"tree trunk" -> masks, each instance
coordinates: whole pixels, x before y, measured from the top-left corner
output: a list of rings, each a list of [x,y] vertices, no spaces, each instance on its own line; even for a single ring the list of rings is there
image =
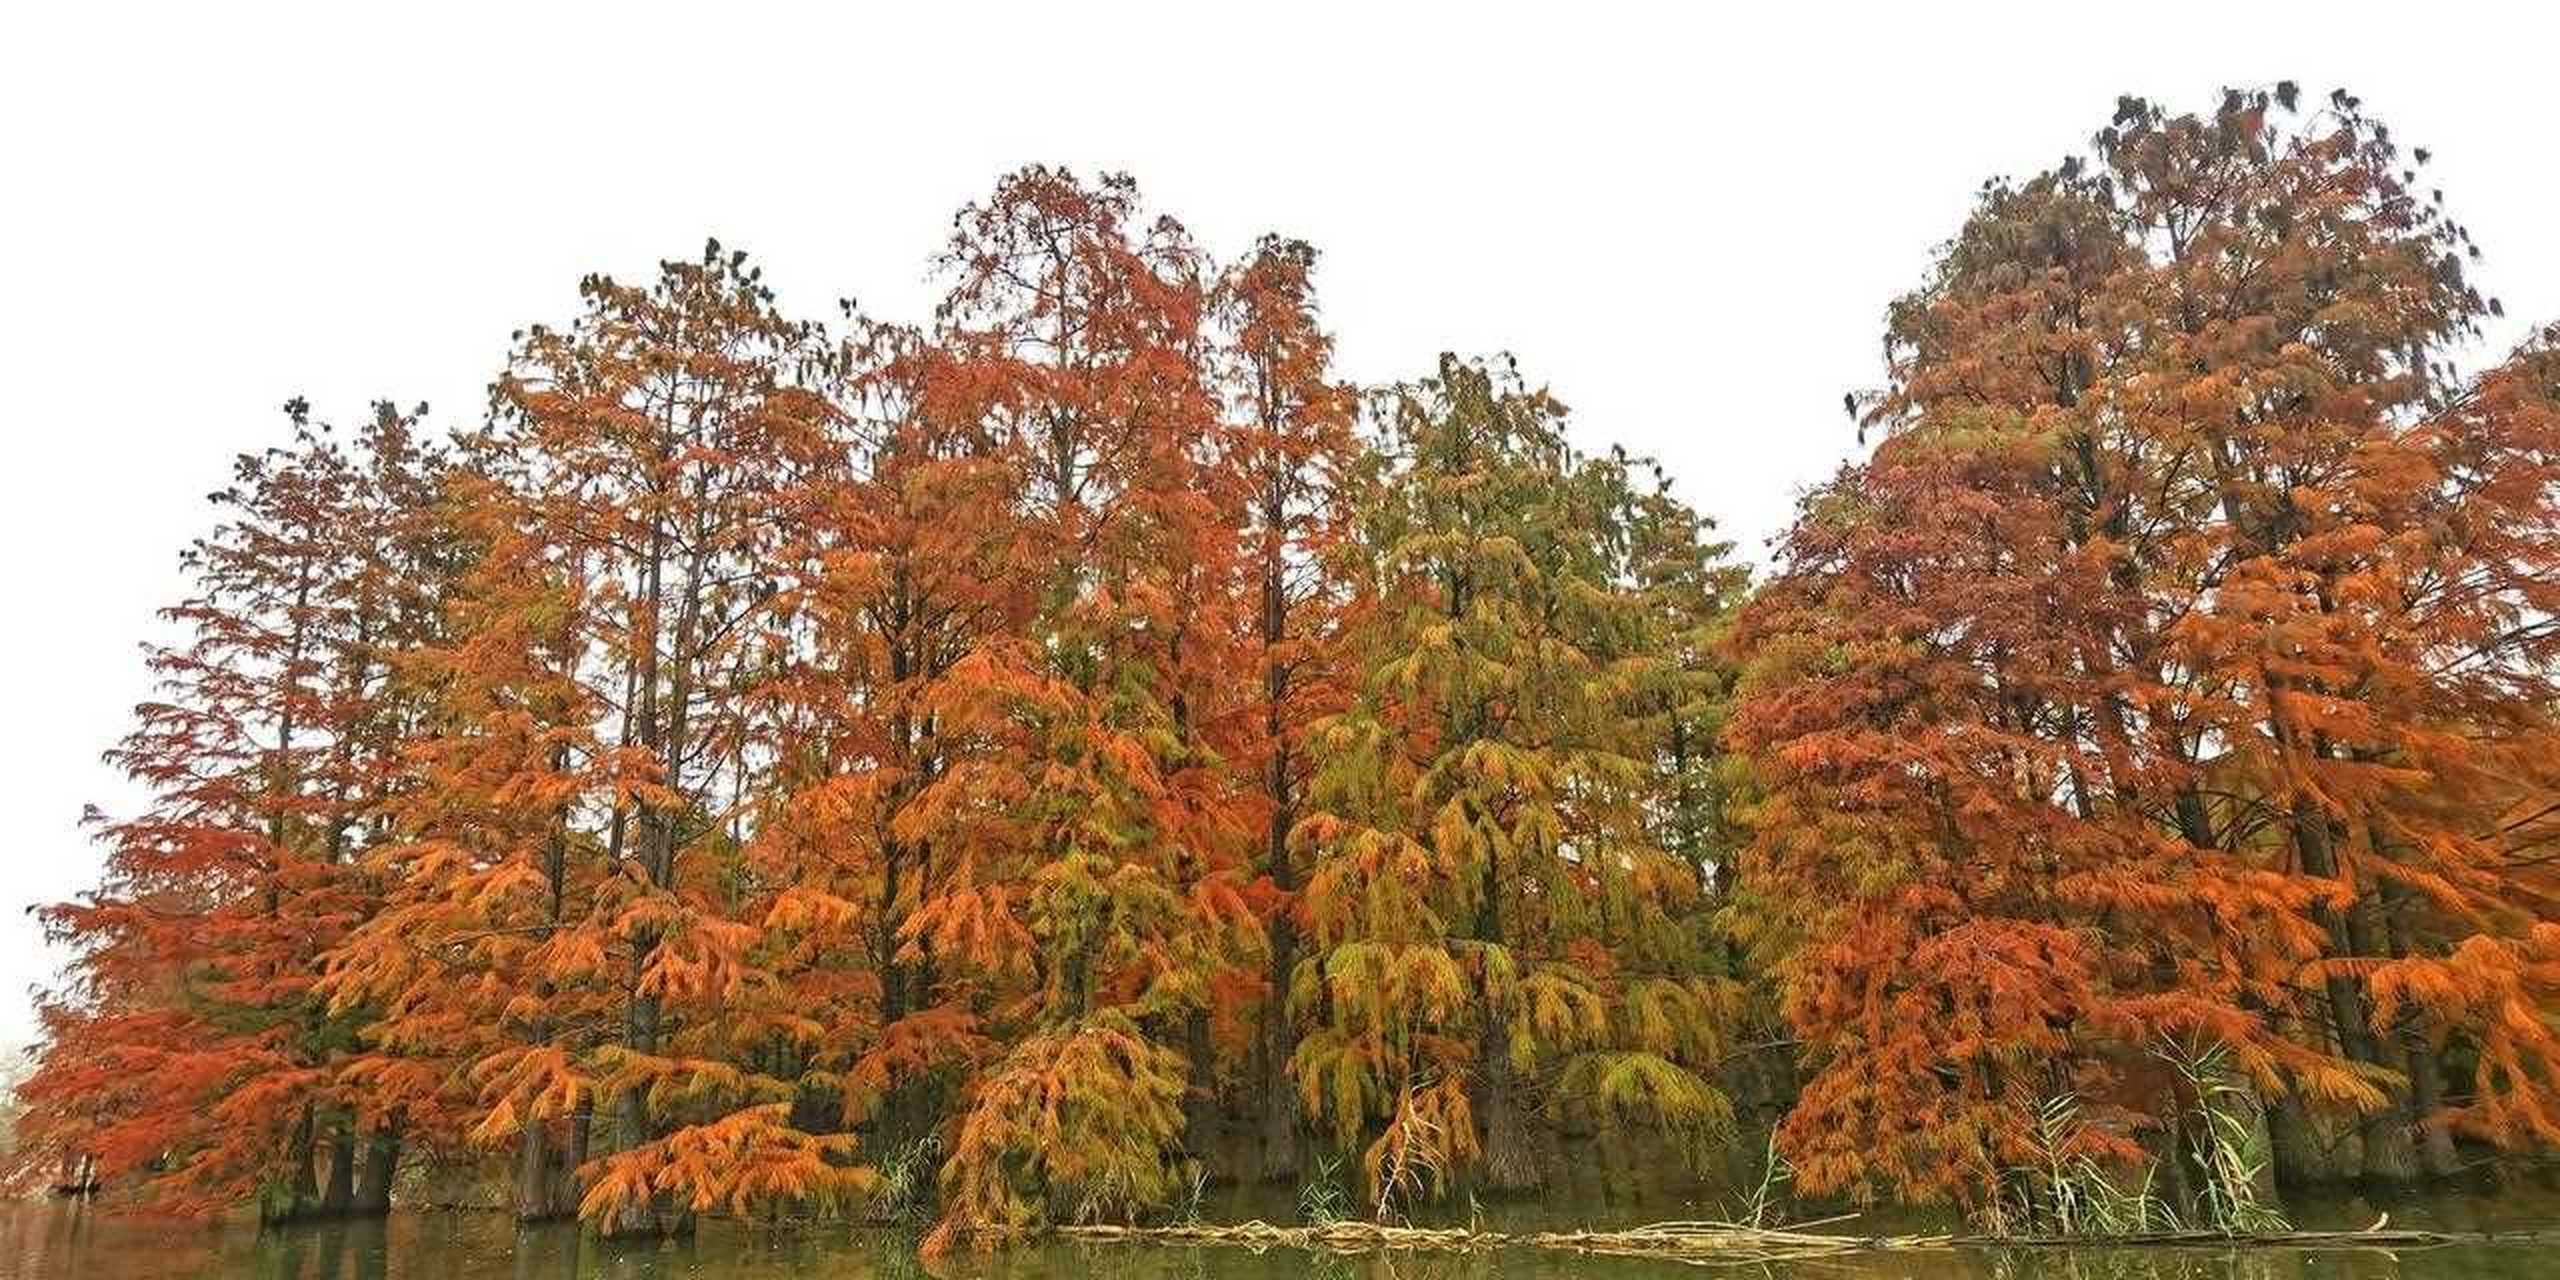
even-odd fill
[[[583,1108],[571,1116],[567,1145],[556,1165],[553,1198],[556,1216],[568,1217],[577,1214],[582,1198],[581,1169],[589,1159],[592,1141],[593,1115],[592,1110]]]
[[[2276,1204],[2278,1189],[2274,1158],[2273,1110],[2263,1093],[2253,1081],[2247,1081],[2244,1076],[2243,1084],[2252,1102],[2251,1140],[2257,1153],[2263,1156],[2258,1162],[2251,1186],[2252,1195],[2261,1203]]]
[[[553,1190],[552,1163],[548,1151],[548,1138],[544,1125],[537,1121],[525,1125],[520,1134],[516,1165],[513,1204],[515,1216],[521,1222],[543,1221],[557,1216]]]
[[[2267,1112],[2272,1172],[2281,1187],[2310,1187],[2335,1182],[2340,1178],[2326,1143],[2313,1121],[2297,1087],[2271,1099]]]
[[[2364,1181],[2374,1185],[2393,1186],[2415,1184],[2421,1175],[2415,1137],[2419,1116],[2407,1081],[2412,1078],[2404,1041],[2400,1035],[2372,1036],[2368,1025],[2369,1060],[2403,1075],[2404,1083],[2392,1092],[2388,1105],[2364,1117],[2362,1126],[2365,1156]],[[2353,956],[2378,958],[2386,954],[2378,926],[2379,905],[2369,892],[2360,896],[2347,913],[2346,925]]]
[[[1286,1002],[1297,962],[1297,940],[1291,912],[1285,909],[1275,915],[1269,927],[1271,958],[1255,1068],[1255,1117],[1258,1175],[1263,1182],[1283,1183],[1295,1180],[1302,1166],[1302,1138],[1298,1121],[1297,1094],[1290,1080],[1289,1061],[1293,1040]],[[1286,756],[1275,748],[1270,782],[1273,804],[1266,844],[1267,871],[1276,889],[1294,899],[1295,885],[1287,847],[1288,827],[1292,819],[1287,803]],[[1270,728],[1276,734],[1279,726],[1275,703]]]
[[[665,784],[682,794],[682,772],[690,743],[689,730],[707,551],[699,547],[690,552],[679,590],[680,602],[670,653],[673,668],[661,697],[661,665],[654,641],[642,655],[644,745],[650,748],[666,770]],[[659,1051],[664,1012],[659,996],[641,992],[642,978],[662,941],[654,930],[635,931],[623,1042],[634,1054],[653,1055]],[[655,805],[642,808],[640,866],[651,889],[672,891],[683,808]],[[672,1211],[667,1196],[659,1194],[626,1208],[598,1227],[602,1235],[664,1235],[685,1230],[689,1219]],[[617,1141],[622,1151],[637,1150],[655,1138],[644,1092],[634,1089],[624,1091],[617,1103]],[[663,529],[653,527],[647,593],[653,607],[661,598],[659,587],[663,565]]]
[[[1303,1165],[1303,1144],[1298,1123],[1297,1098],[1288,1073],[1289,1029],[1286,1018],[1277,1012],[1284,1000],[1276,994],[1273,999],[1274,1010],[1266,1012],[1257,1066],[1257,1178],[1268,1183],[1287,1183],[1296,1180]]]
[[[1489,1029],[1479,1044],[1479,1061],[1470,1102],[1481,1133],[1481,1186],[1495,1193],[1534,1191],[1544,1183],[1529,1119],[1517,1096],[1517,1089],[1498,1032]]]
[[[2362,989],[2352,975],[2332,974],[2324,976],[2324,985],[2341,1055],[2353,1061],[2368,1063],[2376,1061]],[[2339,877],[2329,821],[2307,800],[2296,803],[2292,823],[2297,853],[2306,874],[2325,880]],[[2329,933],[2328,959],[2340,959],[2355,954],[2345,918],[2326,905],[2313,908],[2314,919]]]
[[[2157,1166],[2159,1172],[2158,1195],[2167,1204],[2186,1215],[2200,1199],[2195,1183],[2201,1172],[2195,1166],[2195,1153],[2190,1141],[2190,1127],[2181,1116],[2173,1115],[2163,1127],[2162,1150]]]
[[[1298,1177],[1302,1162],[1295,1090],[1290,1087],[1288,1064],[1293,1038],[1286,1005],[1297,961],[1294,910],[1297,887],[1288,839],[1297,813],[1287,710],[1291,681],[1289,668],[1277,657],[1289,634],[1289,620],[1284,535],[1289,475],[1276,472],[1265,477],[1262,502],[1264,537],[1261,594],[1261,638],[1266,652],[1263,664],[1264,733],[1270,745],[1263,786],[1269,809],[1264,842],[1264,871],[1287,905],[1273,916],[1269,927],[1270,963],[1255,1076],[1258,1176],[1264,1182],[1286,1183]],[[1275,414],[1265,410],[1265,422],[1277,427]]]
[[[1207,1176],[1232,1173],[1232,1166],[1217,1158],[1221,1127],[1216,1072],[1213,1064],[1207,1014],[1195,1008],[1186,1015],[1183,1033],[1189,1080],[1183,1103],[1183,1148]]]
[[[343,1216],[352,1208],[354,1200],[355,1139],[351,1130],[344,1123],[332,1127],[328,1149],[329,1166],[327,1180],[320,1197],[318,1212],[324,1216]]]
[[[358,1174],[352,1208],[358,1214],[376,1216],[387,1213],[390,1207],[392,1184],[397,1172],[402,1145],[396,1126],[386,1124],[370,1136]]]
[[[2453,1177],[2461,1166],[2451,1135],[2439,1116],[2444,1104],[2444,1074],[2437,1050],[2423,1011],[2413,1005],[2402,1009],[2394,1027],[2410,1086],[2409,1109],[2421,1166],[2428,1177],[2438,1179]],[[2380,900],[2392,957],[2402,960],[2412,955],[2415,944],[2409,916],[2414,907],[2407,887],[2387,880],[2380,888]]]
[[[2411,1085],[2410,1101],[2421,1167],[2430,1179],[2447,1179],[2459,1173],[2461,1162],[2449,1130],[2437,1117],[2443,1106],[2443,1074],[2437,1051],[2414,1015],[2404,1019],[2401,1032]]]
[[[314,1165],[316,1140],[313,1117],[307,1106],[288,1140],[285,1159],[287,1175],[279,1198],[270,1198],[261,1208],[261,1219],[266,1222],[288,1222],[307,1215],[318,1198],[317,1174]]]
[[[2404,1104],[2397,1100],[2360,1119],[2362,1180],[2375,1185],[2407,1184],[2417,1180],[2416,1156]],[[2361,982],[2350,974],[2330,974],[2323,979],[2342,1055],[2354,1062],[2392,1066],[2374,1037]],[[2297,801],[2292,820],[2294,841],[2305,874],[2325,879],[2339,879],[2334,826],[2310,801]],[[2314,918],[2329,934],[2329,959],[2380,955],[2379,949],[2368,949],[2371,917],[2361,899],[2343,913],[2324,906],[2314,909]]]
[[[661,1197],[653,1196],[623,1208],[619,1213],[598,1224],[599,1234],[609,1238],[666,1234],[667,1228]],[[626,1091],[619,1101],[616,1122],[620,1149],[627,1152],[647,1143],[648,1115],[644,1099],[637,1090]]]

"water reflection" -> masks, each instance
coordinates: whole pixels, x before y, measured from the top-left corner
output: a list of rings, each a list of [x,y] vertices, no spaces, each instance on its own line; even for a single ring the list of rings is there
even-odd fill
[[[1036,1277],[1089,1276],[1097,1280],[1655,1280],[1697,1276],[1698,1269],[1666,1261],[1586,1257],[1520,1250],[1471,1254],[1385,1254],[1345,1257],[1209,1248],[1053,1245],[925,1268],[904,1235],[839,1229],[777,1232],[713,1225],[696,1240],[637,1246],[600,1244],[567,1227],[520,1229],[501,1216],[463,1213],[408,1215],[269,1231],[142,1220],[100,1214],[75,1203],[0,1205],[0,1277],[102,1280],[630,1280],[767,1280],[815,1274],[847,1280],[1032,1280]],[[1717,1273],[1775,1280],[2163,1280],[2509,1280],[2560,1273],[2560,1257],[2549,1244],[2521,1243],[2399,1251],[2075,1250],[2044,1249],[1855,1255],[1809,1263],[1720,1268]],[[2394,1220],[2408,1225],[2503,1230],[2560,1222],[2560,1193],[2510,1186],[2502,1195],[2413,1198],[2393,1207]],[[2377,1206],[2357,1199],[2297,1209],[2306,1220],[2328,1225],[2369,1222]],[[1549,1219],[1566,1209],[1503,1215]]]

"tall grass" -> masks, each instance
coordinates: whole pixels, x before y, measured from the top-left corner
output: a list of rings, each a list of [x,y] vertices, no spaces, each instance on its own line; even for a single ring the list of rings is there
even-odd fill
[[[1299,1207],[1302,1218],[1310,1225],[1319,1227],[1328,1226],[1345,1219],[1350,1212],[1350,1202],[1342,1178],[1342,1162],[1338,1157],[1327,1155],[1318,1157],[1299,1193]]]
[[[2202,1177],[2197,1213],[2202,1227],[2228,1234],[2252,1234],[2287,1231],[2292,1227],[2280,1208],[2260,1198],[2257,1189],[2271,1159],[2258,1096],[2230,1065],[2227,1050],[2218,1043],[2199,1049],[2171,1041],[2157,1053],[2172,1066],[2195,1099],[2197,1147],[2191,1154]]]
[[[2066,1093],[2049,1098],[2037,1114],[2034,1132],[2035,1160],[2012,1179],[2012,1189],[1981,1215],[1983,1229],[1994,1235],[2042,1234],[2069,1237],[2109,1237],[2155,1233],[2208,1232],[2231,1236],[2278,1233],[2292,1229],[2281,1208],[2259,1195],[2259,1185],[2270,1159],[2258,1097],[2231,1065],[2227,1050],[2219,1044],[2199,1046],[2170,1041],[2154,1051],[2178,1076],[2189,1104],[2172,1122],[2185,1140],[2173,1141],[2171,1158],[2191,1161],[2196,1190],[2187,1206],[2174,1205],[2155,1191],[2162,1169],[2157,1159],[2141,1166],[2139,1184],[2124,1184],[2091,1154],[2079,1098]]]

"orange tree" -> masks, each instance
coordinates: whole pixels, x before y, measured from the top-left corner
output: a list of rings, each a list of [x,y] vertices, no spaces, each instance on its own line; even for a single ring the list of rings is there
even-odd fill
[[[1205,1064],[1207,982],[1226,957],[1259,944],[1259,925],[1243,896],[1243,840],[1229,759],[1246,722],[1237,682],[1241,488],[1207,372],[1207,270],[1178,223],[1142,224],[1133,183],[1033,168],[1007,178],[988,201],[964,210],[942,264],[951,283],[935,337],[951,354],[938,397],[982,411],[1011,471],[1008,507],[989,516],[1022,523],[1015,572],[1034,595],[1022,630],[988,638],[955,663],[934,709],[944,732],[994,747],[954,761],[920,796],[919,834],[948,852],[903,928],[1005,1029],[1006,1050],[968,1081],[941,1178],[945,1218],[927,1248],[1052,1217],[1122,1215],[1168,1199]]]
[[[1225,274],[1214,302],[1226,337],[1221,372],[1237,426],[1233,454],[1252,487],[1244,532],[1249,592],[1248,644],[1260,687],[1237,769],[1257,782],[1251,799],[1261,810],[1257,909],[1268,939],[1268,964],[1260,975],[1236,975],[1259,1001],[1221,1001],[1221,1008],[1257,1011],[1249,1081],[1262,1177],[1286,1180],[1298,1171],[1302,1129],[1286,1070],[1298,1030],[1287,1015],[1285,996],[1298,956],[1298,894],[1305,874],[1288,836],[1305,806],[1315,762],[1307,740],[1314,721],[1343,707],[1347,694],[1343,655],[1346,634],[1363,605],[1337,563],[1352,514],[1344,496],[1366,462],[1364,444],[1355,433],[1356,395],[1330,374],[1331,339],[1319,328],[1312,277],[1317,253],[1305,243],[1266,236],[1252,254]]]
[[[270,1217],[383,1207],[397,1156],[396,1115],[338,1078],[362,1018],[334,1012],[314,987],[322,955],[371,911],[376,886],[353,865],[380,832],[367,818],[392,784],[407,716],[386,655],[432,634],[434,593],[444,566],[429,503],[441,457],[413,442],[414,418],[380,405],[350,452],[293,402],[294,445],[238,458],[233,483],[212,497],[228,517],[181,558],[196,590],[164,615],[185,637],[147,651],[162,696],[136,709],[137,726],[107,757],[151,797],[136,816],[96,820],[107,847],[107,883],[81,901],[45,909],[48,930],[77,953],[69,984],[42,1002],[48,1049],[21,1093],[31,1108],[19,1132],[20,1175],[33,1178],[85,1159],[98,1180],[129,1182],[161,1207],[206,1212],[253,1193]],[[357,1177],[359,1139],[368,1149],[361,1186]]]
[[[1814,1188],[1878,1182],[1997,1214],[2043,1211],[2026,1171],[2056,1142],[2036,1117],[2058,1098],[2098,1099],[2128,1114],[2062,1138],[2074,1151],[2131,1156],[2118,1134],[2151,1123],[2172,1152],[2211,1138],[2148,1054],[2219,1047],[2274,1105],[2279,1170],[2305,1175],[2311,1110],[2359,1112],[2365,1172],[2411,1177],[2417,1138],[2447,1167],[2446,1124],[2488,1110],[2446,1107],[2437,1050],[2464,1037],[2405,1000],[2379,1018],[2372,995],[2392,956],[2473,945],[2475,956],[2529,954],[2542,898],[2501,834],[2506,810],[2536,793],[2548,697],[2547,554],[2532,548],[2551,502],[2536,356],[2468,391],[2447,376],[2445,352],[2488,307],[2462,276],[2463,234],[2411,189],[2407,161],[2348,95],[2306,117],[2286,85],[2186,117],[2128,99],[2088,160],[2022,184],[1994,183],[1929,285],[1894,308],[1893,382],[1868,415],[1890,432],[1873,457],[1809,499],[1785,546],[1785,567],[1738,637],[1756,669],[1732,738],[1760,767],[1751,911],[1817,1069],[1786,1130]],[[2538,1091],[2543,1066],[2505,1037],[2483,1101]],[[2420,904],[2452,936],[2426,941],[2409,916]],[[2483,519],[2520,532],[2514,544],[2466,532]]]
[[[813,327],[781,317],[757,270],[713,243],[698,260],[665,263],[647,287],[589,278],[585,313],[570,328],[530,330],[495,393],[492,425],[470,442],[487,553],[455,644],[426,660],[446,698],[440,732],[424,744],[408,845],[385,851],[403,900],[342,948],[334,975],[341,1002],[371,998],[393,1008],[377,1039],[442,1046],[432,1027],[472,1026],[473,1053],[456,1065],[478,1100],[474,1139],[518,1144],[520,1212],[554,1213],[568,1194],[555,1167],[580,1159],[578,1210],[609,1233],[666,1230],[704,1208],[841,1200],[871,1185],[847,1134],[796,1124],[797,1057],[778,1049],[819,1035],[778,979],[768,934],[795,924],[794,902],[750,850],[778,731],[767,692],[794,633],[795,598],[780,591],[780,569],[808,520],[815,478],[840,461],[827,445],[835,408],[808,385],[829,366],[829,350]],[[590,1127],[602,1122],[609,1147],[588,1150]]]

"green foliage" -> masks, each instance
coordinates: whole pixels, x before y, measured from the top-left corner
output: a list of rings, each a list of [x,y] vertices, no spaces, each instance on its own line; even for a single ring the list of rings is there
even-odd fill
[[[1336,1156],[1322,1155],[1299,1189],[1298,1204],[1301,1216],[1309,1225],[1324,1226],[1343,1220],[1350,1210],[1348,1195],[1341,1177],[1341,1160]]]
[[[879,1219],[901,1223],[916,1221],[929,1209],[935,1178],[940,1166],[941,1144],[938,1136],[928,1132],[878,1159],[875,1166],[881,1179],[872,1214]]]
[[[2158,1054],[2175,1069],[2193,1103],[2198,1141],[2190,1155],[2201,1178],[2197,1215],[2200,1226],[2227,1234],[2256,1234],[2292,1229],[2281,1208],[2262,1199],[2258,1190],[2271,1159],[2258,1096],[2233,1069],[2228,1048],[2218,1043],[2197,1047],[2171,1041]]]
[[[1304,901],[1315,945],[1295,978],[1294,1007],[1322,1015],[1292,1059],[1303,1102],[1346,1146],[1370,1138],[1370,1193],[1379,1213],[1444,1190],[1482,1161],[1497,1179],[1519,1174],[1531,1098],[1700,1139],[1730,1118],[1728,1104],[1703,1073],[1729,1041],[1737,994],[1717,976],[1722,958],[1699,947],[1713,868],[1724,859],[1722,805],[1712,744],[1726,685],[1713,637],[1742,580],[1696,517],[1622,455],[1588,459],[1565,444],[1563,406],[1510,368],[1444,359],[1437,377],[1383,394],[1375,408],[1385,466],[1360,493],[1357,546],[1376,607],[1351,639],[1362,677],[1352,707],[1316,726],[1315,809],[1294,835],[1315,857]]]
[[[2258,1193],[2269,1159],[2256,1095],[2231,1069],[2228,1048],[2218,1044],[2197,1047],[2170,1041],[2156,1055],[2172,1069],[2190,1103],[2187,1143],[2178,1143],[2198,1178],[2190,1212],[2183,1212],[2155,1191],[2160,1171],[2156,1161],[2142,1164],[2140,1185],[2127,1188],[2111,1173],[2083,1117],[2079,1098],[2057,1093],[2039,1107],[2031,1140],[2031,1155],[2011,1177],[2011,1191],[1982,1221],[1987,1233],[2099,1238],[2197,1229],[2234,1236],[2291,1231],[2286,1215]]]
[[[2039,1108],[2032,1138],[2032,1158],[2016,1175],[2013,1195],[1983,1216],[1983,1227],[1991,1235],[2116,1236],[2156,1230],[2171,1231],[2183,1229],[2172,1207],[2151,1193],[2152,1177],[2147,1167],[2140,1188],[2122,1188],[2093,1151],[2076,1097],[2058,1093]]]
[[[1151,1040],[1126,1014],[1105,1010],[1031,1035],[981,1077],[960,1121],[940,1177],[945,1218],[928,1243],[929,1252],[949,1247],[957,1223],[979,1230],[1024,1231],[1048,1221],[1088,1222],[1127,1218],[1170,1201],[1183,1184],[1177,1151],[1188,1066],[1180,1054]]]

